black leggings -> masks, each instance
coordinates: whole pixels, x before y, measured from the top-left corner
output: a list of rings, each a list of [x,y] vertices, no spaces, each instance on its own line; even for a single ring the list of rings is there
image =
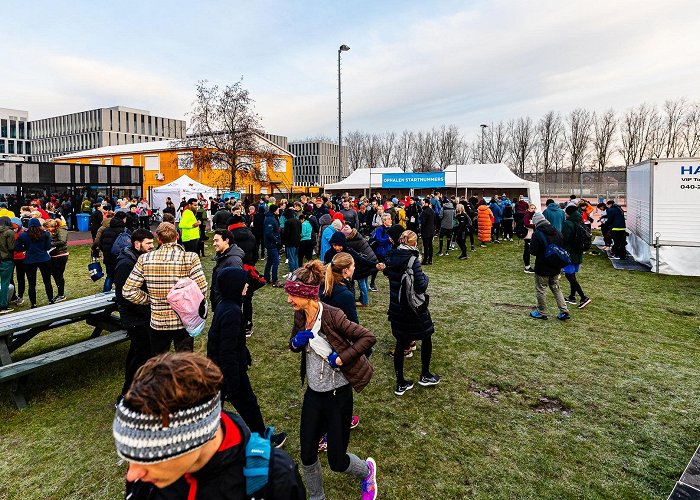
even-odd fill
[[[30,302],[32,306],[36,306],[36,291],[37,269],[40,271],[46,294],[50,303],[53,299],[53,289],[51,281],[51,260],[45,262],[30,264],[24,264],[28,282],[28,290]]]
[[[15,289],[15,294],[17,298],[22,298],[24,294],[26,285],[26,270],[23,258],[22,260],[14,260],[14,266],[15,272],[17,279],[17,285]],[[14,280],[12,282],[14,285]]]
[[[446,252],[449,252],[449,248],[452,241],[453,231],[452,229],[445,228],[441,228],[439,235],[439,253],[443,253],[443,238],[447,236],[447,243]]]
[[[526,267],[530,266],[531,256],[529,249],[530,251],[530,239],[524,239],[523,242],[524,242],[523,259],[524,264]]]
[[[513,233],[513,219],[505,219],[501,222],[502,234],[503,232],[503,237],[508,239],[512,239]]]
[[[585,295],[580,285],[577,280],[576,273],[569,274],[565,274],[566,279],[569,281],[570,287],[570,292],[569,297],[575,298],[577,293],[583,299]]]
[[[423,244],[423,248],[424,252],[423,259],[424,262],[432,263],[433,257],[433,241],[434,235],[423,234],[422,236]]]
[[[318,459],[318,443],[323,434],[327,434],[327,448],[328,462],[331,469],[336,472],[346,472],[350,464],[350,459],[347,453],[350,434],[350,427],[348,423],[352,417],[353,403],[352,389],[349,384],[332,391],[317,392],[307,388],[304,398],[301,414],[300,435],[300,451],[302,464],[308,466],[315,464]]]
[[[265,425],[257,399],[253,391],[247,372],[239,374],[239,385],[235,393],[226,396],[226,400],[231,403],[252,432],[256,432],[263,436],[265,431]]]
[[[68,255],[64,255],[66,256],[53,257],[51,263],[51,274],[56,284],[57,290],[57,296],[63,296],[65,289],[65,282],[64,275],[68,259]]]
[[[403,383],[405,382],[403,370],[404,364],[404,357],[403,353],[408,349],[411,341],[403,337],[397,337],[396,342],[396,346],[394,352],[394,366],[396,377],[398,383]],[[432,337],[429,336],[421,341],[421,375],[428,375],[430,372],[430,364],[432,353]]]
[[[313,240],[302,240],[299,247],[298,254],[298,264],[300,268],[303,264],[304,259],[311,261],[313,257],[314,244]]]

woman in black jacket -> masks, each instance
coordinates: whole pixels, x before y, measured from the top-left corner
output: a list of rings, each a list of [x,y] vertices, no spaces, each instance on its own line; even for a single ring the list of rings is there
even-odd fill
[[[390,250],[386,256],[384,274],[388,277],[390,285],[390,300],[388,312],[388,317],[396,343],[394,359],[394,366],[397,379],[394,393],[400,396],[413,387],[413,381],[404,378],[403,368],[405,356],[399,355],[408,349],[411,341],[421,340],[421,360],[422,368],[419,384],[423,386],[438,385],[440,377],[430,372],[430,364],[432,353],[432,335],[434,331],[434,326],[427,306],[417,315],[406,302],[405,294],[399,295],[404,274],[413,257],[412,267],[414,275],[414,290],[416,294],[426,293],[429,281],[422,270],[417,247],[417,235],[412,231],[404,231],[399,240],[400,244],[397,248]]]
[[[247,348],[243,316],[241,308],[243,299],[248,287],[248,273],[240,268],[226,267],[219,272],[219,279],[228,285],[220,289],[220,301],[216,307],[208,335],[207,348],[207,356],[217,364],[223,373],[224,379],[222,394],[223,398],[231,403],[252,431],[264,436],[265,426],[261,412],[247,373],[248,368],[253,362]],[[286,439],[286,435],[282,433],[273,435],[271,440],[276,447],[280,447]]]
[[[257,248],[260,248],[259,255],[261,259],[265,259],[264,233],[265,221],[265,206],[259,205],[256,212],[251,225],[251,229],[255,237],[256,241]]]
[[[343,252],[338,252],[327,265],[325,280],[321,286],[319,298],[325,303],[342,310],[346,315],[350,321],[360,324],[354,297],[354,288],[352,285],[353,274],[355,270],[355,264],[353,258],[349,253]]]
[[[472,222],[466,212],[464,205],[460,204],[457,204],[456,209],[456,218],[458,225],[455,230],[456,234],[456,241],[461,251],[461,255],[457,258],[460,260],[466,260],[468,257],[466,243],[467,233],[470,232]]]

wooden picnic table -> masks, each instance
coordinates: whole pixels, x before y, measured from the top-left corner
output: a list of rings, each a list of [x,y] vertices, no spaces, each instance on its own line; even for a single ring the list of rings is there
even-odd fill
[[[12,381],[12,395],[17,408],[27,407],[23,389],[28,374],[44,366],[64,360],[77,355],[101,349],[128,339],[126,331],[122,329],[118,316],[111,314],[117,310],[113,291],[74,299],[50,305],[10,314],[0,317],[0,383]],[[87,340],[19,361],[13,361],[12,353],[38,335],[56,328],[83,321],[94,328]],[[111,332],[106,335],[100,335],[104,331]]]

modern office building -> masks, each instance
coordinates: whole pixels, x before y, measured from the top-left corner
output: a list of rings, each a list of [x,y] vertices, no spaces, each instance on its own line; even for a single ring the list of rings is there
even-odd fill
[[[183,138],[186,133],[185,120],[152,116],[149,111],[119,106],[108,108],[102,108],[32,121],[31,126],[32,156],[35,161],[50,161],[55,157],[108,146],[152,142]]]
[[[343,169],[339,177],[338,162],[338,143],[322,140],[308,140],[310,141],[291,142],[288,146],[289,151],[294,155],[293,168],[294,186],[319,187],[342,180],[349,175],[347,147],[342,146],[343,160]]]
[[[31,159],[30,124],[28,120],[28,112],[24,111],[6,108],[0,108],[0,159],[5,159],[23,161],[27,161]]]

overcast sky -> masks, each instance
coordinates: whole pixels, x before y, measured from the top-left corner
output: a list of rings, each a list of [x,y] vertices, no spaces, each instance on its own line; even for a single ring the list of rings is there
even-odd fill
[[[443,124],[456,124],[469,136],[477,133],[478,124],[530,115],[535,120],[550,109],[566,113],[579,106],[596,111],[613,107],[618,113],[643,102],[662,104],[665,99],[685,96],[692,100],[700,100],[700,5],[696,0],[636,1],[609,0],[565,1],[506,0],[486,1],[248,1],[36,1],[10,2],[2,6],[3,61],[0,65],[0,107],[28,110],[31,120],[95,108],[122,105],[150,110],[152,114],[185,119],[193,99],[195,82],[202,79],[224,85],[243,77],[267,131],[294,139],[320,135],[337,137],[337,48],[344,43],[352,48],[342,54],[343,88],[343,129],[375,132],[426,129]]]

